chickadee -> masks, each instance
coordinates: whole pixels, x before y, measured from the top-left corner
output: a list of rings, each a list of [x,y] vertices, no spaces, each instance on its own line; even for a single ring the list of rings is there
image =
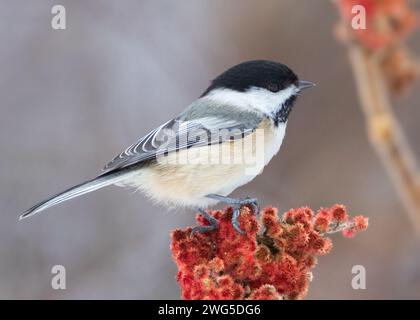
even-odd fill
[[[258,209],[257,200],[252,198],[235,199],[226,197],[237,188],[253,180],[278,151],[283,141],[288,118],[298,95],[304,89],[314,86],[311,82],[299,80],[295,73],[284,64],[263,60],[255,60],[241,63],[229,69],[217,77],[198,99],[192,102],[181,114],[152,131],[129,147],[105,166],[104,173],[93,179],[70,188],[39,203],[22,214],[19,221],[60,203],[107,186],[112,185],[137,188],[154,200],[170,204],[198,208],[209,222],[208,226],[197,227],[192,231],[205,232],[217,228],[217,221],[203,209],[220,201],[234,206],[232,224],[237,231],[242,233],[238,221],[241,206],[248,205]],[[255,164],[255,170],[250,170],[250,163]],[[241,155],[232,162],[232,156]],[[247,161],[250,157],[254,161]]]

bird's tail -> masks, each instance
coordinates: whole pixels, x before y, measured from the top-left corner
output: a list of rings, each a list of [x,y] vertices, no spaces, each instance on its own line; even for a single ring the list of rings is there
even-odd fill
[[[20,215],[19,220],[25,219],[42,211],[63,202],[71,199],[99,189],[119,182],[125,179],[129,175],[134,173],[130,172],[119,171],[115,172],[110,172],[99,176],[93,179],[75,186],[53,196],[37,204],[26,211]]]

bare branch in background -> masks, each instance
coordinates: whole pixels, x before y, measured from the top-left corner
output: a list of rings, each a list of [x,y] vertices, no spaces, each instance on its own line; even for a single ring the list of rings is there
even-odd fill
[[[420,234],[420,172],[415,164],[414,154],[394,113],[390,100],[390,94],[400,94],[406,91],[419,74],[419,64],[412,58],[410,53],[403,44],[403,40],[419,25],[418,16],[409,6],[407,0],[365,0],[361,1],[351,0],[336,0],[342,19],[337,28],[337,35],[348,47],[350,59],[355,77],[362,108],[366,119],[366,123],[370,141],[391,177],[398,192],[416,229]],[[366,10],[366,29],[352,29],[351,22],[355,13],[351,11],[354,5],[363,5]]]

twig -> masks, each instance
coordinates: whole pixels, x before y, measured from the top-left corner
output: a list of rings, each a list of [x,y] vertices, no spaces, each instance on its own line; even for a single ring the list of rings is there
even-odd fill
[[[357,85],[362,108],[366,118],[366,123],[370,141],[387,170],[392,179],[400,197],[401,197],[414,226],[420,235],[420,174],[416,166],[413,154],[407,142],[400,125],[393,112],[380,65],[380,58],[379,54],[369,53],[357,44],[350,45],[349,53]]]

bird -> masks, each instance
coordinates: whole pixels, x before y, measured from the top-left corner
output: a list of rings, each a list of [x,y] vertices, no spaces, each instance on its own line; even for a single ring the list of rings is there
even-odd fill
[[[170,205],[197,209],[209,223],[206,225],[193,228],[192,233],[198,232],[202,233],[217,229],[217,220],[205,210],[220,202],[233,206],[232,224],[237,232],[242,233],[238,220],[242,206],[251,206],[254,212],[258,212],[259,205],[257,199],[252,197],[236,198],[228,197],[234,190],[254,179],[278,152],[282,144],[290,114],[300,93],[305,89],[315,86],[313,82],[301,80],[289,67],[282,63],[268,60],[252,60],[240,63],[228,69],[213,79],[207,89],[182,112],[145,135],[116,156],[103,168],[103,172],[94,178],[52,196],[28,209],[19,216],[19,220],[27,218],[63,202],[111,185],[136,189],[155,201]]]

